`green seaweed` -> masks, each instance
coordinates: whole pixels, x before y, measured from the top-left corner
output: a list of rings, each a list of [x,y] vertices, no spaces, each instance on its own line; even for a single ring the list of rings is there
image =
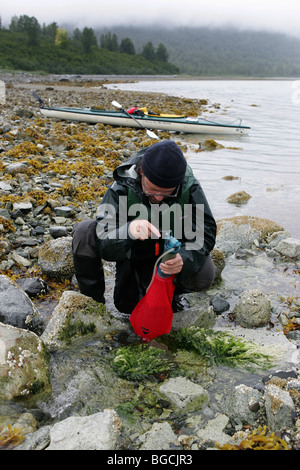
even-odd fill
[[[129,380],[140,380],[155,376],[164,376],[168,374],[178,373],[178,367],[183,367],[179,359],[177,364],[177,356],[179,351],[189,351],[208,363],[214,363],[217,365],[223,365],[231,367],[243,367],[249,370],[252,370],[258,367],[266,369],[272,366],[271,358],[260,349],[259,346],[235,337],[225,332],[195,327],[182,328],[172,334],[166,335],[161,340],[166,344],[175,355],[173,361],[166,355],[165,351],[145,344],[137,344],[118,348],[112,359],[112,366],[114,370],[119,376]],[[206,365],[201,365],[203,370]]]
[[[100,315],[98,316],[103,317],[107,314],[107,310],[105,304],[99,302],[93,301],[88,305],[81,310],[82,314],[93,315]]]
[[[70,319],[69,318],[59,334],[59,339],[66,342],[67,343],[69,343],[73,337],[78,336],[82,336],[95,332],[96,328],[95,324],[93,323],[87,323],[87,324],[80,320],[77,321],[72,323]]]
[[[119,348],[115,354],[112,363],[112,367],[119,376],[127,379],[128,380],[139,380],[153,376],[164,374],[174,368],[174,363],[167,358],[163,350],[144,344],[139,344],[137,345],[131,345]]]
[[[217,331],[195,327],[181,328],[172,335],[169,335],[168,346],[177,349],[183,349],[189,351],[194,351],[202,357],[214,362],[217,365],[223,365],[233,367],[244,367],[251,370],[256,367],[260,367],[264,369],[268,368],[272,366],[271,358],[260,350],[259,346],[235,337],[227,332]]]
[[[161,406],[159,394],[150,391],[148,387],[140,383],[135,395],[131,400],[118,404],[115,409],[122,420],[126,420],[129,424],[133,424],[142,418],[157,419],[164,411],[163,407]]]

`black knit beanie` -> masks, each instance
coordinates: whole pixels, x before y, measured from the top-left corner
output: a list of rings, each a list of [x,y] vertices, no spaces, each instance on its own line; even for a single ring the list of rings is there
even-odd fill
[[[186,160],[179,146],[173,140],[165,140],[152,145],[147,149],[142,159],[142,169],[144,174],[150,181],[154,185],[164,188],[171,188],[176,187],[183,182],[187,165]]]

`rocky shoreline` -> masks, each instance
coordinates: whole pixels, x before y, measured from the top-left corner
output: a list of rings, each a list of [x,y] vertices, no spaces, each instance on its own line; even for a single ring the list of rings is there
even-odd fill
[[[50,77],[1,74],[0,78],[6,82],[6,102],[2,107],[0,126],[1,143],[0,184],[0,407],[0,446],[17,449],[195,450],[226,447],[233,448],[255,447],[258,434],[269,448],[300,449],[300,375],[299,371],[300,321],[299,279],[300,273],[300,241],[290,237],[289,233],[275,222],[253,217],[238,217],[218,221],[217,244],[213,254],[221,273],[215,285],[204,294],[188,294],[190,308],[175,315],[170,337],[185,333],[199,335],[204,330],[222,333],[254,345],[255,357],[270,358],[275,363],[265,371],[261,363],[250,372],[246,367],[208,364],[194,352],[181,347],[173,350],[168,340],[158,339],[148,350],[161,351],[173,365],[169,371],[138,379],[122,375],[114,367],[118,351],[132,352],[141,343],[113,306],[113,265],[106,263],[106,302],[105,307],[80,294],[74,277],[71,252],[71,232],[76,221],[93,217],[100,200],[111,180],[113,169],[135,151],[152,143],[143,130],[122,129],[42,119],[30,93],[31,88],[37,89],[45,102],[49,99],[56,105],[110,107],[111,100],[116,99],[126,107],[147,105],[149,109],[193,114],[212,106],[204,100],[185,100],[151,93],[131,93],[105,89],[105,81],[74,77]],[[165,132],[163,138],[175,138]]]

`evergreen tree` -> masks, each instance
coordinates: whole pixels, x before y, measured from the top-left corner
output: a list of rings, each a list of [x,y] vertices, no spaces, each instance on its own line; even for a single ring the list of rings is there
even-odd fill
[[[109,32],[105,34],[103,34],[101,35],[100,42],[100,47],[101,47],[110,51],[116,52],[119,50],[118,39],[117,35],[116,34],[112,34]]]
[[[9,30],[13,32],[17,32],[18,30],[18,16],[14,15],[11,19],[10,25],[9,26]]]
[[[72,40],[73,44],[77,49],[82,47],[82,33],[79,28],[77,28],[73,31]]]
[[[56,33],[58,27],[56,22],[54,22],[48,25],[43,24],[42,31],[43,37],[53,43],[55,43]]]
[[[153,45],[151,41],[149,42],[143,47],[142,56],[146,58],[148,60],[152,62],[155,60],[156,56],[155,50]]]
[[[159,61],[167,63],[169,55],[166,46],[163,44],[161,42],[157,48],[156,53],[156,57]]]
[[[97,40],[93,29],[91,28],[85,27],[83,30],[81,37],[81,41],[85,52],[88,53],[91,51],[92,46],[97,46]]]
[[[127,37],[122,40],[120,46],[120,51],[121,53],[125,53],[133,55],[135,54],[135,48],[133,42]]]
[[[10,26],[10,30],[16,32],[25,33],[27,37],[27,41],[29,45],[37,45],[39,42],[41,34],[41,28],[38,21],[35,17],[30,17],[26,15],[21,15],[20,17],[14,16],[11,21]]]

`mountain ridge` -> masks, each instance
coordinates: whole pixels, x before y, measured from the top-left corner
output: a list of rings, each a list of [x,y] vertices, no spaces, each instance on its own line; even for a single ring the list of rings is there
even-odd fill
[[[109,30],[117,35],[120,40],[124,37],[130,37],[138,52],[140,44],[151,41],[155,47],[161,41],[166,47],[169,54],[169,61],[181,69],[179,73],[203,76],[215,76],[276,77],[300,77],[300,39],[280,33],[274,33],[263,31],[241,30],[234,28],[202,28],[190,27],[164,28],[130,27],[121,26],[109,28],[94,28],[97,35]]]

